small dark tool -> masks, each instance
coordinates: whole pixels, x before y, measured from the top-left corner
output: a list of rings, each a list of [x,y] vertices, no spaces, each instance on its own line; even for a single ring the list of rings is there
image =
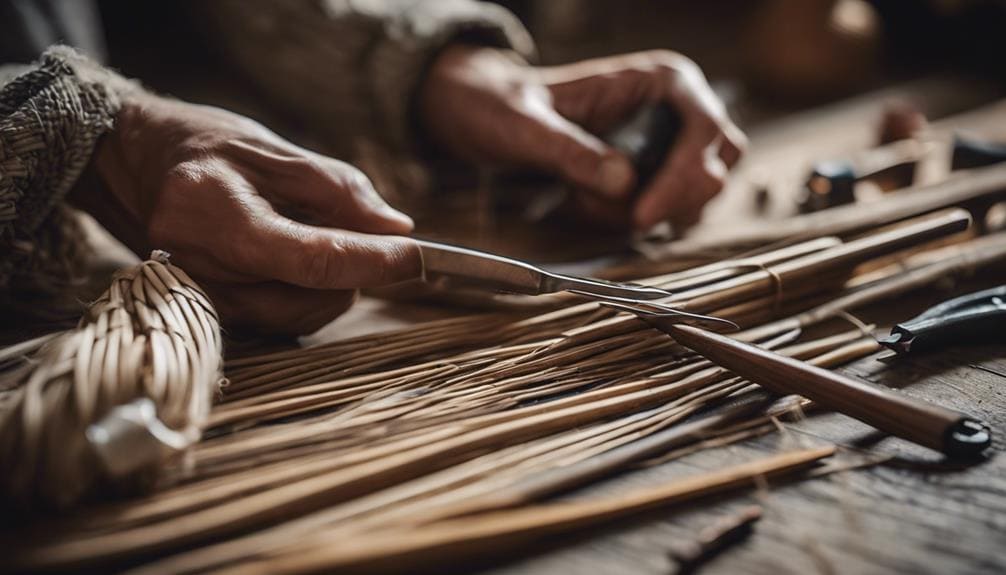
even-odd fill
[[[682,119],[676,110],[668,104],[663,102],[644,106],[626,121],[611,131],[605,139],[608,144],[625,155],[632,161],[637,177],[637,192],[645,187],[660,168],[677,139],[683,127]]]
[[[898,189],[912,185],[916,166],[925,157],[926,151],[917,141],[905,140],[864,152],[853,158],[818,162],[814,165],[798,200],[800,211],[811,212],[856,202],[855,187],[858,182],[871,181],[884,190]],[[952,149],[951,170],[958,170],[989,166],[1006,160],[1006,145],[955,135]]]
[[[965,137],[957,134],[954,138],[951,166],[952,170],[968,169],[989,166],[1006,160],[1006,145],[999,143],[991,143]]]
[[[799,394],[825,407],[852,417],[885,432],[941,452],[950,457],[967,458],[977,456],[991,444],[991,432],[987,425],[967,415],[865,381],[851,378],[732,338],[680,323],[675,317],[631,306],[605,303],[605,305],[633,313],[654,327],[670,335],[680,344],[697,352],[713,362],[777,394]]]
[[[878,342],[899,354],[915,353],[939,349],[949,344],[984,339],[1001,338],[1006,332],[1006,286],[1001,286],[949,300],[933,307],[916,317],[892,327],[890,336]]]
[[[851,159],[822,161],[815,164],[805,184],[798,202],[801,212],[812,212],[855,202],[855,187],[858,182],[872,181],[884,189],[894,189],[909,186],[913,182],[915,168],[920,158],[919,146],[914,141],[904,141],[891,144],[868,152]]]
[[[849,161],[828,161],[815,164],[811,174],[808,178],[798,202],[801,212],[812,212],[855,202],[854,188],[858,178],[854,167]]]
[[[634,194],[638,195],[652,179],[663,163],[678,138],[683,126],[682,119],[675,109],[665,103],[656,103],[642,106],[636,112],[605,135],[603,139],[607,144],[624,155],[631,161],[636,177]],[[563,204],[568,199],[569,189],[561,188],[550,193],[537,195],[527,210],[528,217],[533,220],[540,220]]]

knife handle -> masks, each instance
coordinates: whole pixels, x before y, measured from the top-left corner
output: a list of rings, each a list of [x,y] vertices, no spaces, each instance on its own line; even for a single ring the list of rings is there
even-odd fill
[[[1006,285],[948,300],[931,308],[913,319],[903,322],[892,327],[890,337],[880,340],[882,344],[900,353],[911,353],[937,350],[947,345],[978,340],[1000,340],[1006,331],[1002,328],[1006,322]]]
[[[536,295],[542,293],[545,273],[540,269],[528,263],[497,255],[466,248],[424,240],[416,239],[423,262],[422,279],[428,283],[443,288],[472,288],[509,293]]]

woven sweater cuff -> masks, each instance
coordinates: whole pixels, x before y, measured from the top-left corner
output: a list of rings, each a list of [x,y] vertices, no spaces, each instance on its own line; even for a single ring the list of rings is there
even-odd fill
[[[112,128],[124,94],[139,87],[68,48],[59,46],[46,51],[36,66],[0,87],[0,236],[10,240],[12,234],[31,234],[72,187],[85,167],[100,136]]]
[[[5,286],[15,276],[39,276],[59,273],[51,265],[53,260],[44,251],[59,248],[39,241],[41,237],[51,235],[43,229],[57,205],[75,184],[89,161],[99,138],[112,127],[124,96],[139,87],[66,47],[59,46],[48,49],[38,62],[0,87],[0,287]]]

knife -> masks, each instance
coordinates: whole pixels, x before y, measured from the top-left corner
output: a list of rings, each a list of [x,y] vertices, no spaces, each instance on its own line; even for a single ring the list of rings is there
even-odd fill
[[[619,299],[649,301],[669,297],[672,293],[659,288],[628,283],[619,283],[554,273],[520,260],[462,247],[424,240],[415,240],[419,246],[423,265],[422,279],[433,286],[450,289],[469,288],[515,294],[538,295],[567,291],[602,299]]]

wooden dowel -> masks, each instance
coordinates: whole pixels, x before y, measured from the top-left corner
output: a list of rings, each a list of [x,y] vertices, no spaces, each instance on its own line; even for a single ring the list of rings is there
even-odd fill
[[[998,164],[993,166],[958,172],[946,180],[933,184],[912,187],[885,194],[882,199],[867,203],[855,203],[809,214],[766,223],[762,222],[745,227],[737,226],[718,233],[696,234],[696,238],[670,243],[653,257],[666,258],[687,257],[691,254],[769,244],[782,241],[791,242],[824,235],[845,236],[950,206],[969,205],[975,203],[992,203],[1006,194],[1006,165]]]
[[[825,407],[855,418],[880,430],[941,452],[952,457],[973,457],[989,446],[992,436],[986,425],[966,415],[892,390],[817,367],[725,336],[689,326],[664,324],[659,327],[680,343],[698,352],[713,362],[776,393],[802,395]]]

